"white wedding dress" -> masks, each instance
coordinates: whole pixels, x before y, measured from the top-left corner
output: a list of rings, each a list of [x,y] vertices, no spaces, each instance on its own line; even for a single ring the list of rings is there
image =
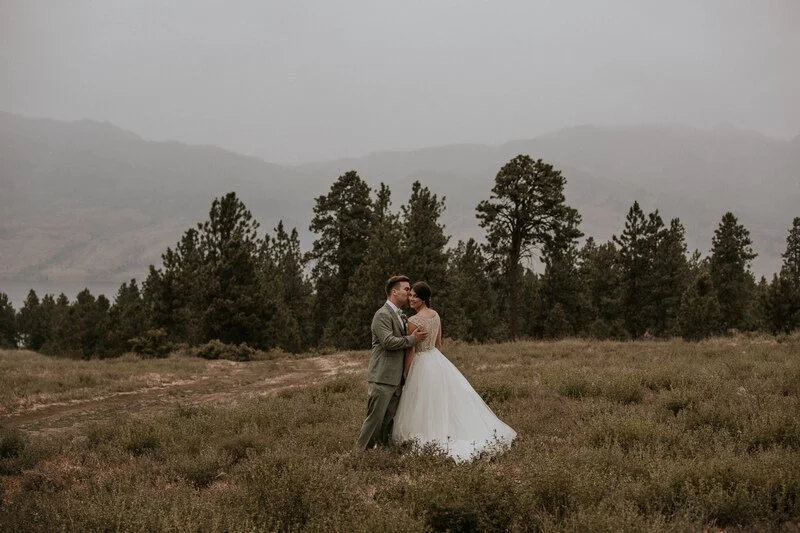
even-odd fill
[[[428,337],[416,345],[416,354],[409,371],[394,420],[392,439],[397,443],[411,441],[420,446],[433,445],[442,450],[457,461],[469,461],[484,452],[491,454],[507,449],[516,436],[516,432],[500,420],[495,415],[456,367],[434,346],[441,326],[439,316],[434,311],[434,317],[425,319],[417,315],[410,318],[409,322],[428,331]]]

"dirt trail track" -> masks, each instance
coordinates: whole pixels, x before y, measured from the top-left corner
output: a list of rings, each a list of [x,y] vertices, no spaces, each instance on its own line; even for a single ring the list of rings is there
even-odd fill
[[[338,374],[352,374],[365,370],[366,365],[362,355],[350,353],[341,353],[332,355],[303,359],[290,359],[277,361],[253,362],[213,361],[209,363],[205,374],[186,379],[163,382],[157,385],[124,392],[108,393],[84,399],[61,402],[44,403],[13,410],[0,417],[0,427],[23,429],[36,432],[65,430],[96,421],[124,416],[142,411],[167,410],[179,406],[213,404],[233,404],[243,399],[271,395],[287,389],[307,387]]]

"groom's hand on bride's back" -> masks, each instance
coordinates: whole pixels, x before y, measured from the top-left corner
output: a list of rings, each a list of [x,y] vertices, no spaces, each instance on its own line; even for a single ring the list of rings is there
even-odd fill
[[[428,332],[421,328],[417,328],[413,333],[414,338],[415,337],[417,342],[422,341],[426,339],[428,335]]]

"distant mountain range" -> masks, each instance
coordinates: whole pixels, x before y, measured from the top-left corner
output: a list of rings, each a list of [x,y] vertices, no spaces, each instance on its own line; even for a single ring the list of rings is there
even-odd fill
[[[521,152],[554,164],[567,178],[566,200],[583,214],[583,231],[601,241],[621,232],[628,208],[637,199],[646,210],[659,209],[665,221],[677,216],[684,222],[690,247],[706,252],[722,214],[730,209],[749,230],[759,257],[754,263],[755,272],[769,276],[779,268],[788,227],[800,211],[800,137],[787,142],[728,127],[700,130],[682,126],[648,125],[610,129],[588,126],[563,130],[536,139],[515,141],[500,145],[451,145],[404,152],[380,152],[364,157],[285,167],[210,146],[193,146],[175,142],[150,142],[110,124],[90,121],[68,122],[28,118],[0,112],[0,280],[65,282],[102,281],[122,282],[133,277],[144,279],[149,264],[159,264],[161,251],[175,243],[186,229],[205,219],[212,199],[233,189],[244,201],[265,230],[271,230],[281,218],[289,227],[297,227],[306,250],[314,237],[308,231],[315,196],[326,193],[332,183],[343,173],[354,168],[372,187],[383,181],[391,186],[395,208],[408,199],[412,182],[417,179],[447,199],[443,220],[454,244],[459,239],[483,236],[475,220],[475,205],[489,196],[495,174],[504,163]]]

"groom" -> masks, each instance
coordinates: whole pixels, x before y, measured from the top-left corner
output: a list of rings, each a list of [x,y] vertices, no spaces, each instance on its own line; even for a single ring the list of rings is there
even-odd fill
[[[367,416],[362,425],[356,447],[361,450],[366,450],[377,444],[389,444],[394,417],[402,390],[401,384],[405,351],[427,337],[427,332],[418,328],[413,335],[407,335],[407,328],[400,309],[407,304],[411,286],[407,276],[394,276],[387,281],[386,287],[387,301],[374,315],[371,326],[372,336],[372,351],[368,366],[367,376],[368,384],[368,403]]]

